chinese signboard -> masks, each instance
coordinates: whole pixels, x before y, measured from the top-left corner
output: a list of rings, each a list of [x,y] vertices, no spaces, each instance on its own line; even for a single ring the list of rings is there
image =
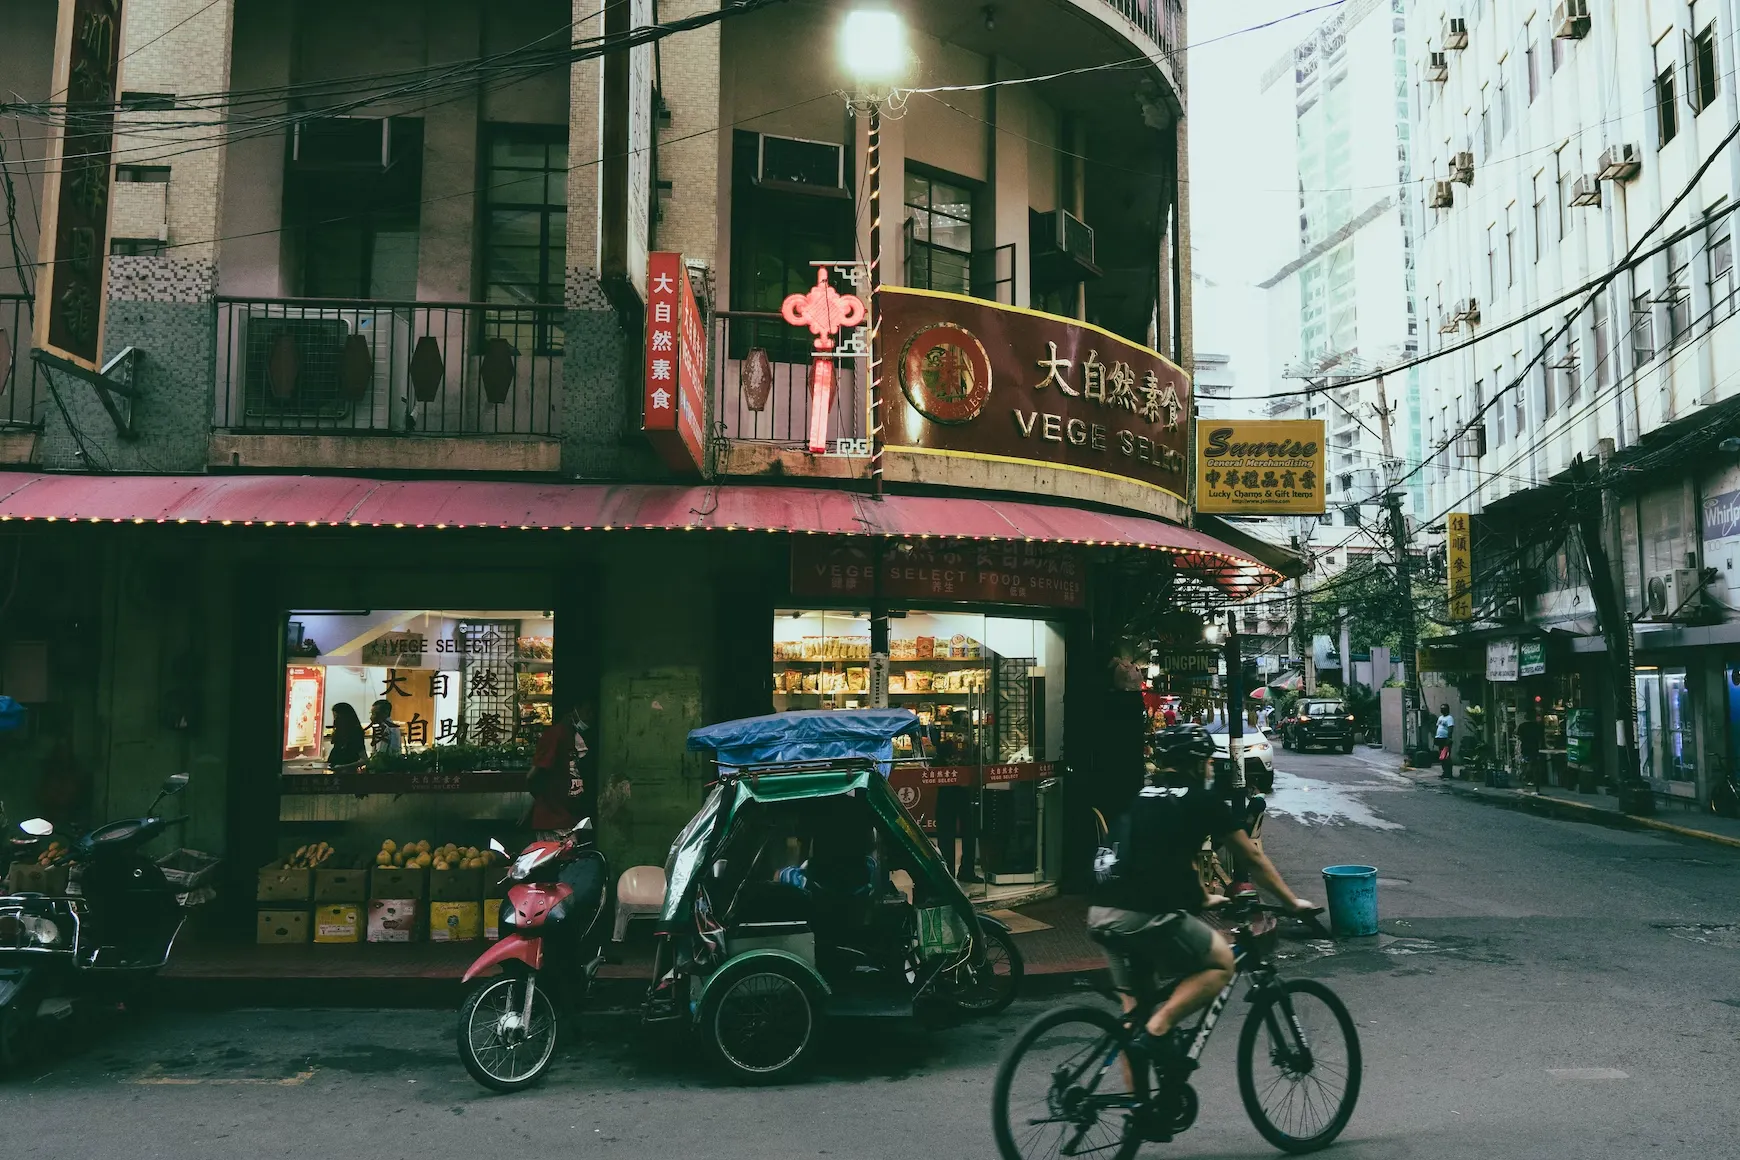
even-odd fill
[[[703,446],[704,387],[706,372],[706,341],[692,285],[680,253],[654,252],[648,258],[643,429],[666,464],[679,472],[699,473],[705,461]]]
[[[115,119],[113,111],[119,89],[123,0],[60,0],[54,92],[66,94],[66,128],[55,132],[48,160],[36,321],[35,345],[89,369],[99,369],[106,298],[106,278]]]
[[[1545,642],[1539,640],[1521,641],[1518,651],[1518,673],[1520,677],[1540,676],[1546,673]]]
[[[1196,508],[1199,512],[1242,515],[1285,514],[1322,514],[1325,510],[1325,426],[1323,420],[1242,421],[1198,423]]]
[[[626,250],[626,271],[635,289],[645,297],[648,290],[642,276],[647,267],[652,208],[652,180],[654,141],[655,72],[654,45],[649,42],[634,45],[627,52],[628,90],[628,146],[626,160],[627,191]],[[654,23],[653,0],[630,0],[628,17],[631,28],[639,32]]]
[[[920,765],[896,764],[889,779],[889,786],[923,829],[933,829],[936,822],[936,791],[945,786],[972,787],[1023,781],[1040,781],[1057,775],[1058,767],[1053,761],[978,766],[974,765]]]
[[[1518,641],[1514,639],[1506,639],[1487,642],[1486,676],[1488,681],[1504,683],[1517,681],[1519,677],[1519,654]]]
[[[1084,608],[1086,599],[1085,568],[1076,553],[1052,544],[941,542],[914,543],[910,552],[885,549],[881,563],[881,597],[892,599],[998,603],[1064,608]],[[868,599],[875,593],[876,556],[872,546],[851,541],[800,536],[792,544],[792,592],[794,596]]]
[[[1158,353],[1083,323],[952,295],[901,288],[883,288],[880,299],[883,372],[893,387],[885,398],[886,446],[898,451],[991,459],[1128,479],[1183,499],[1187,490],[1188,425],[1192,392],[1185,373]]]
[[[1471,546],[1471,521],[1468,513],[1451,513],[1447,519],[1447,553],[1449,617],[1454,620],[1471,620],[1473,616],[1472,555]]]

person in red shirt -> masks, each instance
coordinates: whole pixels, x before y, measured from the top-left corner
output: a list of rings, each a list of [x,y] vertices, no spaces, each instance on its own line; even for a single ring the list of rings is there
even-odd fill
[[[581,818],[586,787],[579,765],[590,750],[583,736],[592,717],[588,705],[576,700],[557,702],[558,711],[553,723],[545,729],[537,745],[526,784],[533,799],[525,821],[539,839],[546,839],[573,828]]]
[[[1168,727],[1175,726],[1178,722],[1178,715],[1174,703],[1168,702],[1164,707],[1162,713],[1164,724]]]

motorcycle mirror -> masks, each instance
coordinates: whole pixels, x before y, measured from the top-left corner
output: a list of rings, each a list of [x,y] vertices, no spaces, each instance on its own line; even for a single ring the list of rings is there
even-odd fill
[[[578,834],[588,834],[592,832],[593,828],[592,818],[588,817],[581,820],[574,828],[574,832]]]
[[[54,833],[54,827],[52,823],[43,818],[31,818],[20,823],[20,829],[29,836],[38,838],[49,837]]]
[[[188,773],[182,772],[171,775],[163,784],[162,793],[166,795],[174,795],[184,791],[190,780]]]
[[[498,839],[492,838],[489,841],[489,848],[494,852],[506,857],[508,856],[508,852]]]
[[[722,880],[728,868],[728,862],[725,858],[714,861],[711,868],[713,878]]]

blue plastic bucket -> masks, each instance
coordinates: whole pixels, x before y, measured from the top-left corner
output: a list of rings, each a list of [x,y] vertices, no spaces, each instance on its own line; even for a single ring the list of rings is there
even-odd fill
[[[1361,865],[1339,865],[1324,868],[1323,875],[1327,897],[1327,905],[1334,933],[1339,936],[1349,937],[1374,935],[1378,933],[1377,868]]]

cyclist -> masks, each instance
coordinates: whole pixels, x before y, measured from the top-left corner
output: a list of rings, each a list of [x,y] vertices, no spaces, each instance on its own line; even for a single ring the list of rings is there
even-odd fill
[[[1146,786],[1113,827],[1107,845],[1096,860],[1096,883],[1088,915],[1089,931],[1106,946],[1109,967],[1128,1013],[1157,976],[1183,976],[1169,998],[1151,1014],[1137,1048],[1164,1072],[1177,1070],[1187,1046],[1172,1032],[1184,1018],[1208,1005],[1231,980],[1236,966],[1227,938],[1196,916],[1209,904],[1193,862],[1207,837],[1229,842],[1252,878],[1297,913],[1316,910],[1292,892],[1226,803],[1207,788],[1215,747],[1212,736],[1199,723],[1166,727],[1155,735]]]

